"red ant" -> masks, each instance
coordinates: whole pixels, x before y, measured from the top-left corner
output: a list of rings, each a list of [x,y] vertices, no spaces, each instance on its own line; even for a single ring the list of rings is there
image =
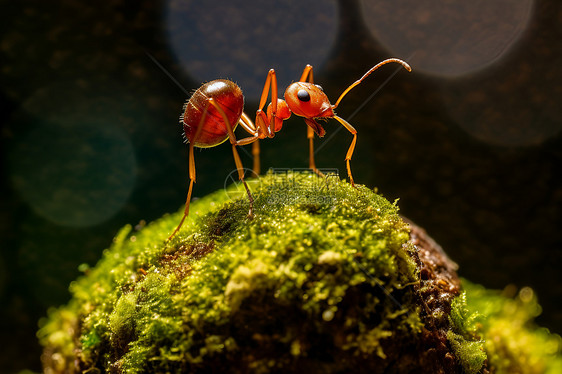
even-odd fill
[[[194,155],[194,147],[206,148],[217,146],[228,139],[230,142],[239,177],[243,183],[249,197],[249,217],[253,215],[253,198],[244,178],[243,166],[236,147],[253,143],[254,171],[259,171],[259,152],[258,139],[273,138],[276,132],[280,131],[284,120],[288,119],[293,114],[303,117],[307,126],[307,137],[309,141],[309,167],[317,173],[321,174],[315,165],[313,150],[314,132],[320,137],[325,136],[325,129],[315,120],[334,118],[354,136],[345,158],[350,183],[354,186],[350,165],[350,161],[356,144],[357,130],[345,120],[335,114],[334,110],[346,94],[382,65],[392,62],[400,63],[406,70],[411,71],[410,65],[400,59],[392,58],[380,62],[369,70],[358,80],[345,89],[333,106],[320,86],[313,83],[313,69],[310,64],[305,67],[299,81],[288,86],[284,95],[285,101],[278,98],[276,75],[274,69],[269,70],[262,93],[255,123],[243,112],[244,98],[240,87],[231,81],[222,79],[212,81],[202,85],[185,104],[179,121],[183,126],[186,138],[189,143],[189,173],[190,181],[183,218],[168,239],[169,240],[179,231],[188,214],[193,185],[196,179]],[[239,123],[252,136],[237,140],[233,131]],[[271,101],[265,113],[263,109],[271,89]]]

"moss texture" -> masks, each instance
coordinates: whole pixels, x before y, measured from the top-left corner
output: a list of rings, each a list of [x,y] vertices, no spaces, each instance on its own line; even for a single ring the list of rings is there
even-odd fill
[[[365,187],[354,188],[335,177],[322,178],[308,173],[270,174],[251,183],[256,201],[254,219],[248,218],[248,201],[234,186],[193,202],[183,230],[168,244],[165,240],[179,220],[181,213],[167,216],[144,227],[123,227],[95,268],[81,267],[85,274],[69,286],[73,297],[67,305],[48,312],[37,335],[45,348],[43,359],[46,373],[81,372],[143,373],[148,372],[229,372],[240,373],[299,372],[322,373],[366,372],[407,372],[448,373],[511,372],[515,366],[526,373],[528,368],[545,371],[559,365],[560,338],[543,330],[527,329],[538,309],[535,298],[525,303],[490,293],[467,282],[466,291],[461,291],[454,265],[422,230],[402,220],[395,205]],[[515,322],[507,330],[502,323]]]
[[[470,316],[468,330],[476,331],[483,337],[482,342],[490,364],[495,373],[527,373],[531,374],[546,373],[562,373],[562,358],[561,354],[562,340],[559,335],[550,333],[546,328],[541,328],[534,323],[534,318],[540,314],[541,308],[537,301],[537,297],[531,288],[527,287],[518,290],[511,286],[502,291],[489,290],[463,279],[462,283],[466,293],[466,300],[461,300],[458,305]]]

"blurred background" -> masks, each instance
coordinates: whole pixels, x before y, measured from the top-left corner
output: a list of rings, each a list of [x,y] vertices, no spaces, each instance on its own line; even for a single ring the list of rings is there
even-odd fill
[[[0,222],[0,372],[40,371],[40,348],[35,337],[37,322],[47,309],[69,301],[68,284],[79,275],[79,264],[94,265],[122,225],[150,221],[182,207],[188,184],[188,156],[177,119],[190,92],[206,81],[218,78],[234,79],[246,93],[246,110],[253,118],[268,69],[277,69],[280,97],[289,83],[298,79],[306,63],[314,64],[314,78],[334,102],[342,91],[376,63],[391,56],[407,60],[415,70],[409,74],[396,63],[384,66],[347,95],[336,111],[358,129],[358,143],[351,163],[356,182],[376,188],[391,201],[398,198],[402,214],[426,229],[460,266],[459,275],[492,288],[532,286],[544,308],[537,322],[555,332],[562,333],[562,116],[561,109],[562,87],[562,3],[556,0],[486,0],[276,1],[217,0],[210,2],[186,0],[81,2],[77,0],[29,1],[1,1],[0,76],[1,149]],[[275,138],[261,142],[263,168],[303,168],[308,166],[305,121],[293,116]],[[223,187],[235,165],[229,145],[196,151],[197,179],[193,196],[201,196]],[[345,178],[345,154],[353,137],[334,120],[325,124],[327,136],[316,140],[318,168],[338,168]],[[251,167],[250,147],[240,152],[245,167]]]

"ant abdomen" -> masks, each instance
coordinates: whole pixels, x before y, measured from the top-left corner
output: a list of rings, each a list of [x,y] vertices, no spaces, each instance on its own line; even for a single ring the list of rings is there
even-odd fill
[[[222,108],[234,130],[238,123],[243,111],[244,103],[244,99],[242,91],[238,85],[231,81],[222,79],[218,79],[206,83],[196,90],[185,106],[182,118],[182,122],[186,137],[188,141],[197,147],[204,148],[213,147],[224,142],[228,139],[229,134],[223,118],[214,106],[209,104],[209,99],[213,98],[217,103]],[[206,116],[202,122],[202,115]]]

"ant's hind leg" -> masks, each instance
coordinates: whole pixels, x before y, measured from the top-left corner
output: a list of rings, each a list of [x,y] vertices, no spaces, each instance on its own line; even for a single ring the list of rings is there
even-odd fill
[[[189,213],[189,207],[192,194],[193,186],[195,182],[196,178],[195,164],[194,157],[194,145],[192,141],[190,141],[189,146],[189,172],[190,182],[187,196],[185,206],[184,213],[180,222],[176,228],[168,238],[167,241],[169,241],[175,236],[182,226]],[[204,111],[200,121],[196,132],[192,139],[197,139],[201,132],[208,112],[208,107],[206,107]]]
[[[193,185],[195,181],[196,177],[194,157],[193,147],[194,149],[193,143],[189,143],[189,172],[190,182],[183,215],[180,222],[176,228],[168,238],[167,241],[169,241],[175,236],[182,226],[189,213],[190,200],[192,195]]]

